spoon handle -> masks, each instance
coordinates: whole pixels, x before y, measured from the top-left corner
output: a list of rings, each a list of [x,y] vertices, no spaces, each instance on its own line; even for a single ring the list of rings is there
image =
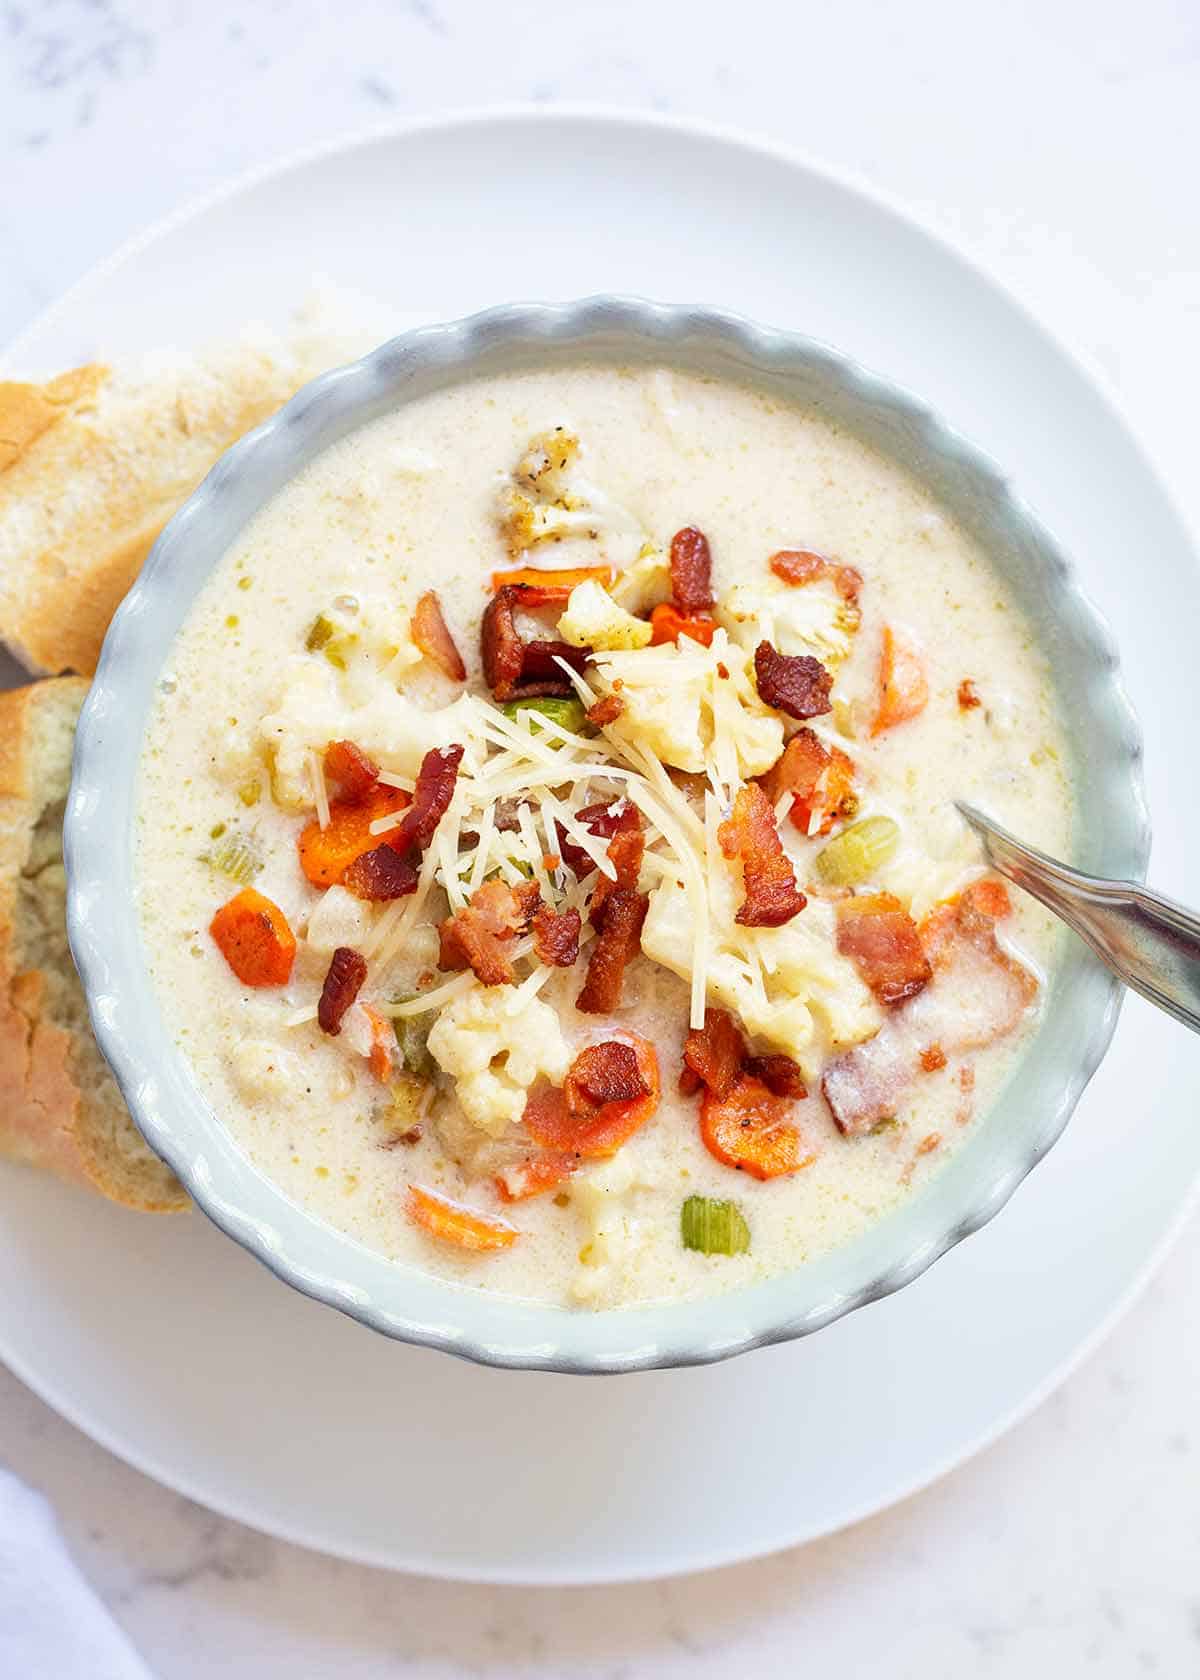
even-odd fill
[[[1069,925],[1128,986],[1194,1030],[1200,1032],[1200,917],[1177,903],[1133,883],[1100,879],[1072,869],[1021,842],[971,805],[959,803],[962,814],[983,839],[991,863],[999,871],[1043,903]]]

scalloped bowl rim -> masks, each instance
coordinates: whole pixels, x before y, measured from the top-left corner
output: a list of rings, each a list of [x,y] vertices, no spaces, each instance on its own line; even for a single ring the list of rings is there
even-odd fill
[[[592,1313],[544,1306],[437,1279],[384,1258],[307,1214],[249,1164],[205,1102],[160,1021],[134,912],[132,816],[144,723],[174,632],[212,568],[256,510],[321,449],[398,403],[492,367],[554,359],[655,359],[777,385],[795,400],[813,402],[895,457],[914,444],[922,465],[911,469],[962,517],[966,507],[1011,540],[1019,594],[1034,589],[1072,681],[1059,683],[1059,700],[1089,725],[1085,799],[1105,820],[1084,830],[1085,868],[1123,878],[1144,878],[1151,840],[1141,772],[1142,741],[1107,624],[1079,588],[1071,563],[996,465],[911,393],[822,342],[718,311],[603,295],[570,303],[514,303],[401,334],[367,356],[321,376],[226,453],[163,531],[109,630],[79,722],[64,831],[70,945],[85,988],[95,1035],[140,1129],[210,1219],[290,1285],[389,1336],[496,1366],[601,1373],[703,1363],[808,1334],[901,1288],[997,1213],[1063,1130],[1114,1031],[1125,989],[1082,949],[1070,948],[1059,963],[1039,1029],[985,1118],[929,1185],[857,1237],[791,1272],[716,1296]],[[997,1118],[1003,1108],[1024,1118],[1003,1135]]]

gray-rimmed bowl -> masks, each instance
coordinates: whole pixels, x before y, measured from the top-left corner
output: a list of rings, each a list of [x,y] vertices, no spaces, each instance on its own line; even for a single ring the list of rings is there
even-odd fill
[[[363,359],[321,377],[226,454],[165,530],[112,623],[79,725],[65,827],[69,935],[100,1044],[140,1129],[212,1220],[291,1285],[390,1336],[497,1365],[579,1372],[611,1372],[705,1362],[805,1334],[901,1287],[996,1213],[1061,1132],[1112,1037],[1124,990],[1079,944],[1066,947],[1051,983],[1040,1028],[1002,1092],[970,1138],[920,1193],[848,1244],[789,1274],[711,1299],[595,1313],[538,1306],[440,1280],[386,1260],[304,1212],[250,1165],[207,1104],[164,1027],[133,910],[133,821],[143,729],[168,649],[203,582],[254,513],[321,450],[395,406],[468,376],[557,360],[654,361],[744,379],[818,409],[911,470],[981,543],[1014,590],[1047,651],[1074,757],[1078,799],[1075,862],[1099,875],[1142,879],[1149,854],[1149,828],[1142,788],[1140,733],[1120,677],[1110,631],[1079,589],[1065,557],[998,468],[910,395],[822,344],[717,312],[600,296],[568,304],[518,304],[403,334]]]

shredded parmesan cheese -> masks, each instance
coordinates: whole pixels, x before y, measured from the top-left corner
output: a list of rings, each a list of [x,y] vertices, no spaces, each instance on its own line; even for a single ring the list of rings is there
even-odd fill
[[[328,827],[330,819],[330,809],[322,762],[316,752],[310,749],[305,756],[319,825],[322,830]]]

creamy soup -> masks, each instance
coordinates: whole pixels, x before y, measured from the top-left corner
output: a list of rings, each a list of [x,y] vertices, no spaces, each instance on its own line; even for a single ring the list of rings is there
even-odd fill
[[[967,796],[1052,853],[1068,849],[1072,802],[1067,756],[1047,671],[1029,628],[986,558],[916,481],[844,430],[749,387],[660,369],[575,365],[480,379],[428,396],[358,431],[325,453],[266,505],[211,575],[170,652],[144,746],[138,822],[138,911],[167,1026],[215,1113],[253,1164],[310,1213],[400,1264],[513,1296],[577,1307],[608,1307],[722,1291],[802,1265],[852,1237],[922,1188],[986,1113],[1036,1025],[1056,944],[1046,913],[1005,893],[951,803]]]

